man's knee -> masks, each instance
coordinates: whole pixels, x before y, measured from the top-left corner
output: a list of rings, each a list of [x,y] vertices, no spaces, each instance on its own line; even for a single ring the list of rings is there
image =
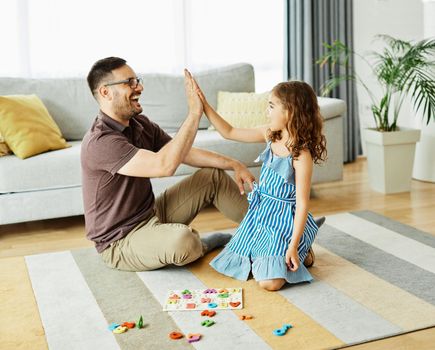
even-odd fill
[[[184,265],[189,263],[197,259],[203,255],[203,246],[201,241],[198,235],[191,230],[188,226],[184,226],[177,229],[177,234],[173,236],[173,240],[170,244],[169,250],[173,257],[173,263],[176,265]]]

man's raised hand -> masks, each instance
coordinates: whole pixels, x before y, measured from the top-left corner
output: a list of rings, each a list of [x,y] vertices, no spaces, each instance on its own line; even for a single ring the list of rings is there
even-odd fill
[[[185,78],[184,81],[187,100],[189,112],[193,114],[199,118],[203,115],[203,104],[198,94],[199,88],[192,76],[190,72],[186,68],[184,71]]]

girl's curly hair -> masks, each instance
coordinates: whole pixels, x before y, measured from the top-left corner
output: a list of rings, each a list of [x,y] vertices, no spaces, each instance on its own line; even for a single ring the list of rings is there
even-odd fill
[[[289,119],[287,125],[287,129],[290,135],[290,139],[286,144],[286,146],[292,154],[296,160],[302,150],[307,149],[310,153],[315,164],[325,161],[327,153],[326,146],[326,139],[322,132],[323,121],[318,104],[316,94],[310,85],[301,81],[290,81],[277,84],[272,90],[272,94],[279,99],[284,109],[288,111]],[[281,131],[271,131],[270,128],[267,132],[267,139],[273,142],[282,138]]]

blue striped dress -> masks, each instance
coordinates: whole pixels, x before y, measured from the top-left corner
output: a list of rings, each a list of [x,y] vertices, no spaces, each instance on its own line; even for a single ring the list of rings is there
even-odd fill
[[[270,141],[268,142],[266,148],[255,161],[263,161],[259,182],[248,196],[249,206],[247,213],[237,230],[234,236],[218,256],[209,263],[215,270],[221,273],[240,280],[247,280],[250,272],[257,281],[279,278],[283,278],[290,283],[295,283],[311,281],[312,277],[302,262],[303,262],[317,234],[318,228],[310,212],[298,248],[298,254],[301,264],[296,272],[289,271],[285,262],[285,255],[292,236],[296,202],[295,175],[291,156],[285,157],[277,157],[272,153]]]

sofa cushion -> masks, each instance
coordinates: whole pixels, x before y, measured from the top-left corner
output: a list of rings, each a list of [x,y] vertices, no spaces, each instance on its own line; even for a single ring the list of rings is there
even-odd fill
[[[36,95],[10,95],[6,96],[0,96],[0,131],[9,147],[17,157],[23,159],[48,151],[61,149],[69,147],[64,138],[62,137],[61,132],[42,102]]]
[[[343,115],[344,112],[345,114],[346,108],[346,103],[342,100],[334,98],[317,97],[320,110],[321,114],[325,120],[337,117]]]
[[[35,94],[40,98],[46,107],[60,129],[64,137],[68,140],[80,140],[91,125],[98,112],[98,106],[91,94],[85,79],[37,79],[15,78],[0,78],[0,95],[22,95]]]
[[[1,157],[0,178],[0,193],[4,193],[30,191],[38,191],[51,189],[72,187],[81,185],[80,156],[80,141],[74,141],[70,143],[72,147],[60,150],[43,153],[27,159],[21,160],[13,155]]]
[[[143,76],[144,82],[144,89],[141,95],[140,100],[145,115],[157,123],[161,127],[168,132],[177,131],[185,119],[188,111],[187,106],[184,88],[184,77],[180,75],[148,74]],[[255,92],[254,70],[251,64],[236,64],[220,68],[194,73],[194,76],[202,90],[207,97],[209,104],[216,108],[218,91],[241,92]],[[207,118],[203,117],[200,122],[200,129],[207,129],[210,125]]]

